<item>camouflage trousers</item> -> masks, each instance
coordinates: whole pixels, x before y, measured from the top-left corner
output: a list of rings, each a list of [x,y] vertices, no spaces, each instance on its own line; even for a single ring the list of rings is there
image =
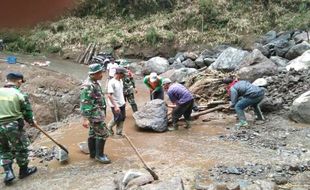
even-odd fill
[[[19,167],[28,165],[29,162],[28,157],[28,149],[27,147],[29,146],[30,142],[23,129],[20,125],[18,121],[14,121],[6,124],[1,124],[0,127],[0,165],[4,165],[12,163],[14,158],[15,158],[18,165]]]
[[[89,138],[93,138],[106,140],[110,135],[110,133],[104,122],[92,122],[90,123],[89,134]]]
[[[134,93],[130,93],[125,95],[124,96],[125,100],[128,101],[129,104],[131,105],[133,112],[137,111],[137,105],[135,101]]]

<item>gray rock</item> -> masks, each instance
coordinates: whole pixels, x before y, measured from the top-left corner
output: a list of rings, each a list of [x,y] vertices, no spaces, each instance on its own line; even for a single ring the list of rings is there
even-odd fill
[[[252,84],[257,86],[264,87],[268,86],[268,83],[266,79],[262,78],[259,78],[255,80]]]
[[[288,65],[289,60],[286,59],[278,56],[272,56],[271,55],[270,60],[275,63],[278,67],[284,67]]]
[[[298,57],[295,59],[290,61],[286,67],[287,70],[293,69],[297,71],[302,70],[309,69],[310,67],[310,50],[307,50],[307,51],[303,53],[300,57]]]
[[[300,56],[306,51],[310,49],[310,44],[307,42],[305,41],[301,43],[296,45],[289,49],[290,50],[286,53],[285,58],[291,60],[297,58],[299,56]]]
[[[157,183],[150,184],[142,186],[141,185],[141,190],[184,190],[184,187],[182,179],[179,177],[175,177],[171,179],[166,181],[161,181]]]
[[[184,55],[187,59],[195,60],[199,57],[198,56],[196,53],[192,52],[185,52]]]
[[[277,70],[277,66],[270,60],[262,54],[259,50],[255,49],[252,53],[245,58],[239,66],[241,69],[238,70],[237,73],[242,80],[247,80],[252,82],[253,81],[264,76],[270,76],[275,74]]]
[[[267,44],[273,40],[276,39],[277,35],[276,31],[270,31],[268,32],[262,37],[261,42],[263,44]]]
[[[309,30],[308,32],[306,31],[298,31],[300,32],[295,32],[293,36],[293,38],[296,44],[299,43],[301,43],[302,41],[306,41],[310,40],[308,38],[310,34],[309,35]]]
[[[192,59],[187,59],[181,63],[183,64],[183,65],[188,68],[196,68],[197,66],[194,61],[190,60]]]
[[[188,77],[196,73],[198,73],[198,70],[193,68],[183,68],[175,70],[173,74],[172,74],[170,78],[172,82],[176,82],[183,83],[187,77]]]
[[[264,46],[263,45],[259,43],[255,43],[252,48],[254,50],[255,49],[259,49],[257,50],[261,51],[264,56],[269,57],[270,55],[269,49]]]
[[[166,106],[164,101],[159,99],[155,99],[146,103],[143,107],[140,108],[140,110],[134,113],[133,116],[138,127],[144,129],[148,129],[153,130],[157,132],[163,132],[167,130],[167,126],[168,122],[167,113],[168,110]]]
[[[232,71],[239,67],[240,64],[249,53],[249,52],[241,50],[234,48],[226,48],[228,49],[224,50],[216,60],[216,61],[209,66],[209,69],[227,71]]]
[[[169,67],[169,63],[167,59],[160,57],[154,57],[145,62],[143,69],[143,74],[150,74],[152,72],[157,72],[155,73],[159,74],[163,73],[167,71]]]
[[[307,92],[303,94],[295,100],[294,101],[291,108],[289,116],[290,118],[291,119],[297,122],[308,123],[310,123],[310,91]]]
[[[252,184],[243,188],[240,189],[242,190],[261,190],[260,186],[256,184]]]

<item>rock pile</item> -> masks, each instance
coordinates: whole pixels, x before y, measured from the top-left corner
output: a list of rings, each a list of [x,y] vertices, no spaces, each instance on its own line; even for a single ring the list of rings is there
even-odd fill
[[[283,71],[274,76],[264,78],[268,81],[268,84],[266,94],[266,99],[262,106],[265,111],[274,111],[279,109],[283,107],[287,111],[292,104],[294,100],[306,91],[310,90],[310,71],[308,70],[298,71],[292,70],[290,71]]]

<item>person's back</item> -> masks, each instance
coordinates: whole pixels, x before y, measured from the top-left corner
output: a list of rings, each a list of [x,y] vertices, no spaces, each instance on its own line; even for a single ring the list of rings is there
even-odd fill
[[[239,98],[241,96],[245,97],[254,98],[263,94],[264,92],[265,91],[261,88],[250,83],[250,82],[242,80],[243,81],[239,81],[233,85],[231,90],[236,90],[238,94]]]
[[[179,105],[183,104],[191,100],[193,100],[193,96],[189,90],[187,89],[182,85],[178,83],[175,83],[171,85],[168,90],[167,93],[171,101],[174,102]]]
[[[24,101],[24,97],[23,96],[17,89],[13,88],[0,88],[0,124],[7,123],[14,121],[18,119],[23,118],[23,114],[21,108],[21,101]]]

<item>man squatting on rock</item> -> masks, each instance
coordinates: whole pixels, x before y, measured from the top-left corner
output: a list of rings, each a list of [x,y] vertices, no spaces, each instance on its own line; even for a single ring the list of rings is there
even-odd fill
[[[21,73],[14,72],[7,74],[7,82],[3,88],[0,88],[0,156],[0,162],[4,169],[5,174],[4,181],[5,184],[8,185],[15,179],[15,176],[12,167],[14,157],[19,167],[19,178],[21,179],[26,177],[36,172],[38,168],[34,167],[28,167],[29,160],[28,157],[28,150],[27,148],[30,142],[23,129],[24,125],[24,120],[31,126],[36,125],[34,118],[32,109],[31,105],[29,101],[28,95],[20,91],[20,87],[25,81],[23,76]]]
[[[230,107],[235,109],[236,112],[239,120],[239,124],[236,124],[237,129],[248,126],[248,123],[245,116],[244,109],[250,106],[253,107],[254,111],[256,115],[256,120],[264,120],[259,104],[260,104],[264,97],[265,92],[264,89],[254,85],[247,81],[241,80],[242,81],[235,80],[232,78],[225,78],[224,80],[223,78],[223,83],[228,84],[227,91],[230,96],[230,98],[231,102]]]
[[[126,69],[122,67],[118,67],[115,73],[114,78],[110,79],[108,83],[107,94],[108,92],[108,102],[113,114],[113,118],[108,124],[108,128],[113,135],[114,133],[113,128],[116,124],[116,135],[118,135],[118,137],[122,137],[122,135],[123,127],[126,116],[125,105],[126,105],[123,92],[123,84],[122,80],[127,72],[127,70]]]
[[[102,163],[107,164],[111,162],[111,161],[105,153],[104,155],[104,149],[106,140],[109,136],[109,132],[105,122],[106,108],[106,103],[103,92],[101,86],[99,82],[103,76],[103,67],[99,64],[91,64],[89,67],[88,78],[84,82],[81,87],[80,100],[80,106],[81,112],[84,118],[83,121],[83,127],[89,128],[88,146],[90,154],[90,158],[94,158],[98,161]]]
[[[156,74],[158,73],[153,72],[149,75],[145,76],[143,81],[145,85],[149,88],[150,92],[150,100],[156,99],[160,99],[164,100],[164,92],[162,86],[163,79]]]
[[[165,78],[164,80],[163,78],[163,85],[164,89],[167,93],[168,96],[170,100],[174,105],[168,105],[168,107],[172,107],[173,108],[172,115],[172,127],[168,127],[168,130],[172,131],[173,130],[177,130],[178,126],[177,122],[179,118],[183,115],[185,119],[186,123],[186,127],[184,128],[190,128],[191,126],[190,122],[192,110],[194,102],[193,96],[189,90],[187,89],[182,85],[178,83],[176,83],[170,84],[172,83],[170,79],[169,78]]]

